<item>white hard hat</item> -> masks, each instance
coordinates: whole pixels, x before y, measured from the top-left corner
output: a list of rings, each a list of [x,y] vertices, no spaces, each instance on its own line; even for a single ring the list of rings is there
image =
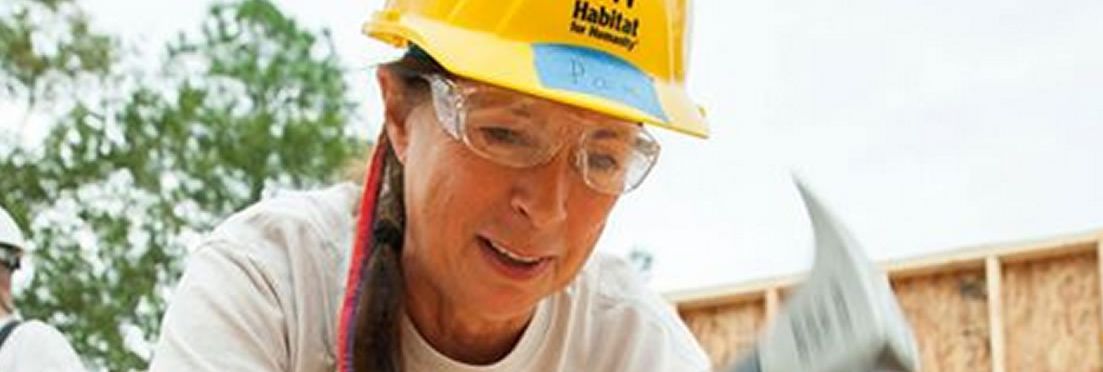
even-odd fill
[[[27,250],[27,246],[23,234],[21,230],[9,213],[2,207],[0,207],[0,245],[12,246],[21,250]]]

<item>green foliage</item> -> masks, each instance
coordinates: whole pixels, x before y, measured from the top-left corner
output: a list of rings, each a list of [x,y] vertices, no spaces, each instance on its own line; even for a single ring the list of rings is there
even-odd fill
[[[56,115],[45,141],[32,149],[0,142],[0,203],[12,211],[29,230],[35,248],[32,281],[17,303],[24,317],[43,319],[62,329],[91,368],[117,371],[144,369],[172,288],[181,271],[186,247],[225,216],[263,197],[266,190],[285,187],[304,188],[331,182],[342,164],[362,150],[351,129],[353,106],[328,34],[306,31],[265,0],[248,0],[213,6],[199,36],[181,36],[167,46],[162,70],[150,74],[120,71],[116,58],[125,59],[113,38],[91,33],[84,18],[56,17],[70,33],[70,51],[52,57],[36,54],[35,24],[17,13],[0,21],[0,46],[6,50],[0,61],[0,76],[8,93],[33,102],[47,76],[58,81],[86,74],[112,84],[93,97],[67,97],[72,103],[62,115]],[[72,5],[68,0],[18,0],[22,6],[46,11]]]
[[[87,74],[100,75],[106,74],[115,61],[116,46],[111,38],[91,31],[86,15],[69,0],[10,0],[9,8],[0,17],[0,72],[1,97],[21,100],[32,106],[43,96],[48,98],[57,92],[66,88],[66,83]],[[52,34],[58,40],[49,40]]]

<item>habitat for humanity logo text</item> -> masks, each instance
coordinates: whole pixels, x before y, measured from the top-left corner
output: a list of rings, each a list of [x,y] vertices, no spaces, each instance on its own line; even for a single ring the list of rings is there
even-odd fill
[[[640,26],[640,18],[632,17],[620,9],[603,5],[596,5],[587,0],[575,0],[570,28],[572,32],[621,46],[630,51],[637,45]],[[632,8],[635,0],[624,0],[628,9]],[[622,0],[613,0],[613,2],[619,4]]]

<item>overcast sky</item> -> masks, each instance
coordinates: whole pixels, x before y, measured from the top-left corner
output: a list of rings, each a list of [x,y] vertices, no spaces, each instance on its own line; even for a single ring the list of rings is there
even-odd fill
[[[685,289],[779,275],[806,269],[811,261],[810,231],[788,174],[796,169],[849,225],[874,259],[913,257],[981,243],[1026,239],[1103,228],[1103,47],[1103,3],[1096,0],[931,0],[910,2],[867,0],[825,1],[801,0],[736,1],[708,0],[696,2],[690,92],[708,109],[713,135],[707,142],[659,132],[664,148],[661,162],[642,188],[622,199],[598,248],[622,254],[637,246],[655,253],[653,285],[662,290]],[[329,27],[364,105],[365,133],[377,132],[378,104],[369,65],[394,57],[394,52],[359,34],[360,25],[382,1],[278,0],[282,8],[311,28]],[[196,30],[208,3],[180,1],[83,0],[100,28],[123,35],[128,42],[157,46],[180,30]]]

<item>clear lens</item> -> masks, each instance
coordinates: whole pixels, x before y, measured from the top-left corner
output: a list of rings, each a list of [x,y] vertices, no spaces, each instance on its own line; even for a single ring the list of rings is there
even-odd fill
[[[460,114],[464,112],[462,98],[457,92],[457,88],[452,82],[437,75],[429,75],[425,77],[430,86],[433,106],[437,118],[447,132],[455,138],[459,139],[459,130],[463,125],[464,118]]]
[[[657,142],[643,128],[639,128],[633,133],[622,133],[615,137],[610,137],[609,133],[601,134],[601,131],[595,131],[583,139],[582,150],[578,164],[588,185],[599,191],[611,194],[619,194],[633,190],[641,184],[657,160],[660,148]]]
[[[494,107],[477,107],[471,106],[467,112],[467,119],[463,128],[464,140],[477,152],[508,166],[520,168],[538,165],[548,161],[560,149],[560,136],[550,131],[550,126],[538,120],[536,115],[520,115],[513,105]]]
[[[583,135],[575,155],[576,165],[586,184],[597,191],[614,195],[630,191],[638,186],[650,171],[659,156],[659,144],[640,126],[612,126],[595,123],[551,123],[546,118],[563,119],[574,115],[550,114],[556,112],[553,108],[546,113],[540,112],[541,101],[530,97],[518,97],[516,93],[495,90],[491,87],[462,87],[439,75],[425,76],[431,87],[435,114],[445,130],[454,138],[463,142],[474,152],[487,159],[509,167],[520,168],[535,166],[549,161],[567,141],[568,126],[581,125],[588,128]]]

